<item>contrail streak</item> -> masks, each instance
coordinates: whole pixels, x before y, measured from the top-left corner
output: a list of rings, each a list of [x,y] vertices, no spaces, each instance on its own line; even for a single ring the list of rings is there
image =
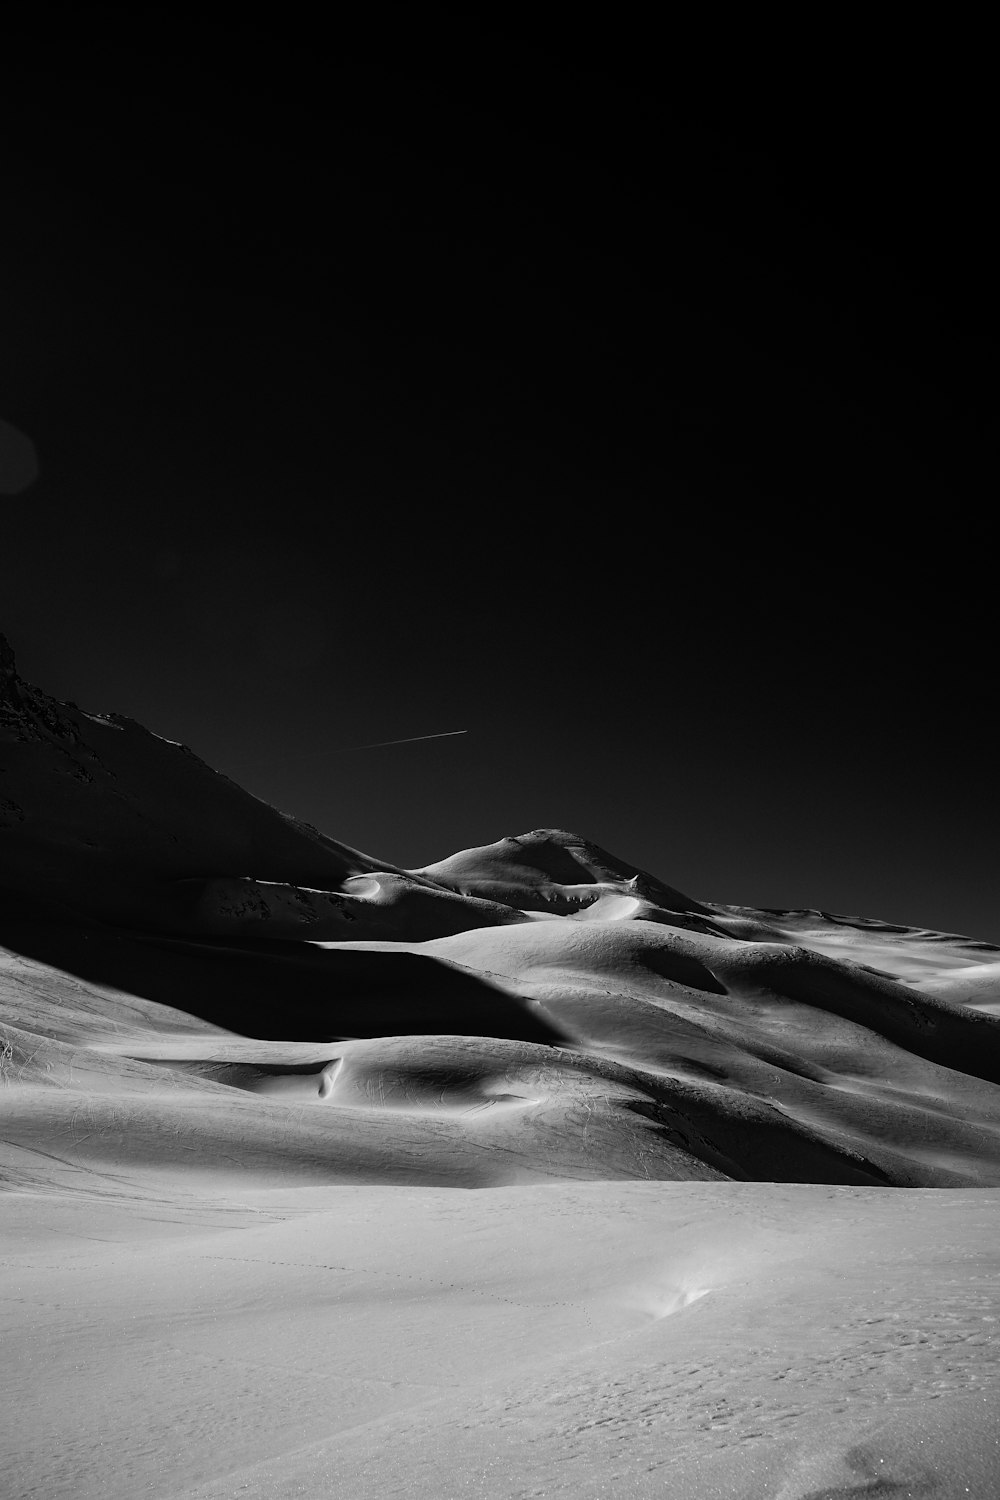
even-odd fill
[[[373,748],[379,748],[446,737],[453,737],[469,733],[465,729],[458,731],[451,731],[421,736],[411,737],[384,742],[378,742],[349,748],[355,750],[361,750]]]

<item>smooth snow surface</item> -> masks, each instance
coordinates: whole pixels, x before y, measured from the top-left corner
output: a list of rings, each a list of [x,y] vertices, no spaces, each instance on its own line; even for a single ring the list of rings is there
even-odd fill
[[[1000,1265],[996,1191],[935,1192],[735,1183],[585,1183],[474,1192],[379,1186],[238,1189],[222,1162],[216,1172],[72,1173],[62,1186],[7,1196],[0,1245],[8,1295],[3,1318],[6,1495],[282,1500],[303,1495],[420,1497],[659,1496],[784,1500],[853,1495],[991,1497],[1000,1491],[996,1276]]]

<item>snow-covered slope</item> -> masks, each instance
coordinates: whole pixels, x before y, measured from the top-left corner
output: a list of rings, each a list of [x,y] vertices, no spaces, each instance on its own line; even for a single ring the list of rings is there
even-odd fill
[[[8,1411],[4,1478],[13,1495],[214,1500],[327,1493],[355,1497],[685,1496],[685,1500],[807,1500],[861,1494],[991,1497],[997,1490],[997,1211],[1000,1182],[1000,950],[964,937],[812,911],[760,911],[694,899],[566,830],[534,829],[408,872],[345,846],[254,799],[185,750],[116,715],[87,714],[23,683],[3,647],[0,677],[0,1267],[12,1290],[0,1314]]]

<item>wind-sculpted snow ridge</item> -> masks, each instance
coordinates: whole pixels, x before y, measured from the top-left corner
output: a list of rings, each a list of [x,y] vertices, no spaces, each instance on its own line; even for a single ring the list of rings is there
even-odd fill
[[[930,1187],[1000,1185],[1000,950],[965,938],[810,911],[760,911],[697,900],[572,833],[546,828],[467,850],[410,872],[345,846],[250,796],[188,751],[119,716],[85,713],[22,682],[5,642],[0,648],[0,1060],[6,1172],[11,1182],[41,1184],[69,1171],[182,1163],[261,1179],[492,1186],[584,1179],[739,1180]]]

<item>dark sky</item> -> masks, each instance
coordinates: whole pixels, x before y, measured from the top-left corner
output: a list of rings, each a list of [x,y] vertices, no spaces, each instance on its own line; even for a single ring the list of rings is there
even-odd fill
[[[88,709],[122,711],[190,747],[258,795],[350,844],[407,866],[535,826],[568,826],[704,899],[860,913],[1000,941],[995,862],[995,259],[987,136],[974,111],[944,113],[928,95],[869,111],[691,104],[649,71],[527,64],[454,78],[331,63],[247,30],[228,46],[82,45],[75,73],[38,50],[6,110],[0,248],[0,415],[36,444],[39,480],[0,499],[0,620],[26,677]],[[468,735],[364,752],[350,746],[458,729]]]

